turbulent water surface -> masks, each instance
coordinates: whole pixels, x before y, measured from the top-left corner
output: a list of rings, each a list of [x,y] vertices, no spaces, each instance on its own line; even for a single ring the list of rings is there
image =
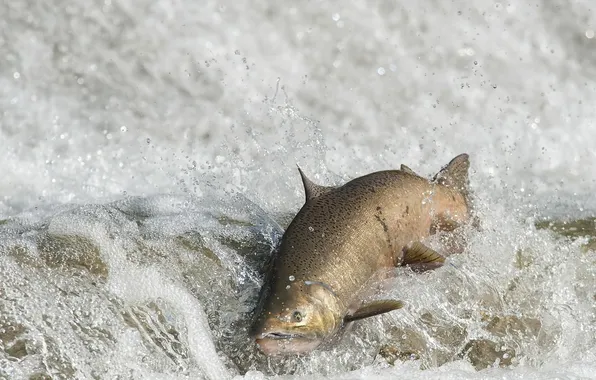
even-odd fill
[[[55,0],[33,2],[3,0],[0,9],[0,379],[261,379],[265,378],[346,379],[585,379],[596,378],[596,247],[595,239],[596,187],[596,12],[591,1],[496,2],[487,0],[406,2],[384,1],[325,1]],[[304,199],[296,164],[317,182],[333,185],[372,171],[398,167],[402,162],[427,177],[462,151],[471,154],[471,184],[482,229],[467,231],[467,249],[439,270],[417,275],[403,269],[388,288],[389,295],[404,301],[405,308],[358,322],[333,349],[295,358],[264,358],[246,334],[262,279],[263,265]]]

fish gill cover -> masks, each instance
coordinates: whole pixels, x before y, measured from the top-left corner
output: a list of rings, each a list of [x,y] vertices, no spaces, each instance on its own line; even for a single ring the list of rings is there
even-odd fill
[[[0,323],[0,379],[162,379],[231,378],[260,379],[280,374],[284,378],[472,379],[501,378],[595,378],[596,346],[595,161],[596,17],[591,1],[506,2],[479,1],[375,2],[161,1],[136,0],[0,2]],[[385,292],[404,301],[405,308],[358,323],[334,348],[300,357],[265,358],[247,335],[250,319],[263,278],[264,265],[304,198],[296,163],[317,183],[331,186],[370,172],[406,165],[426,177],[461,151],[471,155],[471,189],[483,229],[466,231],[468,244],[463,254],[450,257],[448,266],[422,275],[404,271]]]

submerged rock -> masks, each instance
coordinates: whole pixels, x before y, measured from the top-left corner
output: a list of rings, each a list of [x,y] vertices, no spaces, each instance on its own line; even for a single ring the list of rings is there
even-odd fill
[[[75,268],[82,268],[92,274],[105,278],[108,274],[108,267],[102,258],[99,248],[87,238],[75,235],[62,235],[42,234],[37,242],[40,255],[45,262],[47,266],[54,268],[58,267]]]
[[[25,340],[17,340],[14,344],[9,347],[5,349],[5,351],[8,355],[18,359],[20,359],[24,357],[28,354]]]
[[[6,314],[0,318],[0,341],[3,346],[7,346],[17,338],[24,334],[27,330],[24,326],[20,324],[8,319]],[[1,308],[0,311],[4,311]]]
[[[403,351],[399,348],[393,345],[388,344],[381,346],[379,351],[378,356],[382,357],[389,365],[394,365],[397,360],[401,361],[416,360],[420,360],[420,354],[416,352],[407,351]]]
[[[588,242],[582,245],[584,252],[590,250],[596,250],[596,218],[589,218],[566,221],[542,220],[535,222],[535,227],[538,229],[547,229],[552,231],[561,236],[573,239],[584,237],[588,237]]]
[[[479,339],[468,342],[461,352],[460,357],[468,359],[477,371],[498,365],[500,367],[507,367],[511,365],[516,353],[513,349],[487,339]]]
[[[219,258],[214,252],[214,251],[207,247],[203,238],[200,233],[193,231],[188,231],[181,235],[180,235],[175,238],[176,243],[180,244],[187,250],[199,253],[211,260],[219,266],[222,266],[221,260]]]
[[[456,355],[457,350],[463,345],[467,336],[466,329],[460,325],[456,325],[451,322],[441,321],[430,313],[424,313],[420,317],[418,326],[413,328],[393,328],[388,332],[389,342],[380,347],[378,355],[392,366],[396,361],[417,360],[421,361],[420,368],[428,368],[442,365],[453,360]]]
[[[485,328],[489,332],[498,337],[513,336],[525,339],[526,338],[537,337],[541,330],[542,324],[540,320],[535,318],[510,316],[495,316],[491,318]]]
[[[52,380],[52,377],[49,375],[45,373],[34,373],[36,374],[32,374],[29,378],[29,380]]]

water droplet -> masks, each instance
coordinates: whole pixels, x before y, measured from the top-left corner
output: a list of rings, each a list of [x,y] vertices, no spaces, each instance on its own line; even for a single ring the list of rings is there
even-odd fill
[[[589,39],[590,39],[594,38],[595,34],[594,30],[593,30],[590,29],[585,32],[585,36]]]
[[[121,131],[122,132],[126,132],[127,131],[127,127],[123,125],[123,127],[122,125],[120,129]]]
[[[338,13],[334,13],[332,16],[332,18],[334,21],[338,21],[340,19],[340,15]]]
[[[151,143],[151,139],[149,138],[146,139],[147,144],[150,144]]]
[[[287,284],[286,289],[290,289],[290,285],[288,285]]]
[[[308,229],[310,232],[314,232],[314,228],[311,226],[309,226]]]
[[[379,67],[377,71],[378,74],[380,75],[384,75],[386,71],[385,70],[383,67]]]
[[[15,79],[19,79],[20,78],[20,74],[19,72],[15,72],[14,71],[13,76]]]
[[[292,275],[289,276],[289,281],[294,281],[295,279],[296,278]]]

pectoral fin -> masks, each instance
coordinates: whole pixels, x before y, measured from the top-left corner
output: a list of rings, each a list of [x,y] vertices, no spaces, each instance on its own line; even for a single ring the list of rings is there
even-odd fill
[[[403,307],[403,303],[401,301],[391,300],[380,300],[367,303],[363,305],[353,313],[349,315],[347,315],[344,319],[345,322],[350,322],[370,317],[392,311]]]
[[[432,249],[419,242],[414,242],[403,249],[403,258],[401,264],[405,266],[409,266],[413,271],[422,272],[428,270],[435,269],[444,265],[446,258]]]

